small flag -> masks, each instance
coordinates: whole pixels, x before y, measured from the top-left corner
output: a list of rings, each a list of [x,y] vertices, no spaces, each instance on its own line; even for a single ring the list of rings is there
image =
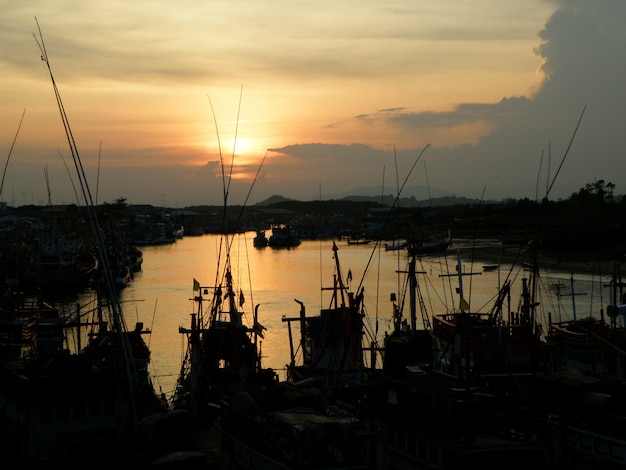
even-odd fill
[[[351,269],[349,269],[347,277],[347,280],[350,281],[352,280],[352,274]]]
[[[255,322],[253,328],[255,333],[262,338],[264,338],[264,334],[263,333],[266,329],[263,325],[258,322]]]
[[[193,281],[193,291],[200,291],[200,285],[198,281],[194,278]]]
[[[533,264],[529,262],[524,262],[522,263],[523,269],[523,271],[528,272],[532,271],[533,269]]]
[[[468,303],[465,299],[461,297],[459,309],[462,311],[467,311],[471,308],[470,307]]]
[[[243,291],[240,291],[239,302],[239,306],[242,307],[245,302],[245,300],[244,296]]]

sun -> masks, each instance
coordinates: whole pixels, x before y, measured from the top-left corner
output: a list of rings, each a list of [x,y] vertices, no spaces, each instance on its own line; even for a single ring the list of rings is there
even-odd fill
[[[233,148],[235,157],[240,156],[245,157],[255,153],[256,147],[258,144],[256,139],[250,138],[245,138],[237,137],[236,139],[232,138],[227,140],[227,147],[222,149],[223,153],[233,153]]]

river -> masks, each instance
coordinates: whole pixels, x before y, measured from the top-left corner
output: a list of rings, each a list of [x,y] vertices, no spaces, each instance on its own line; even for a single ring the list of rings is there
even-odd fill
[[[408,259],[405,250],[385,251],[384,244],[349,245],[345,241],[321,240],[305,240],[297,247],[289,249],[253,248],[254,231],[234,236],[230,252],[232,269],[237,288],[244,292],[245,324],[251,325],[254,306],[259,304],[259,322],[267,328],[261,344],[264,366],[274,368],[282,379],[290,353],[287,323],[282,321],[283,316],[293,317],[299,314],[300,306],[295,299],[303,303],[308,315],[316,315],[321,307],[327,308],[330,294],[321,287],[332,287],[335,268],[333,243],[336,243],[343,277],[354,292],[360,284],[365,289],[366,327],[380,342],[392,326],[392,293],[402,300]],[[120,293],[127,325],[132,328],[138,320],[152,331],[146,339],[152,352],[152,375],[156,390],[171,397],[185,350],[185,335],[179,333],[179,327],[190,327],[190,314],[196,311],[193,288],[194,278],[203,287],[213,285],[222,236],[209,234],[201,236],[184,237],[169,245],[141,247],[144,259],[141,272],[135,273],[132,283]],[[544,298],[539,321],[545,325],[547,312],[551,312],[553,320],[567,320],[574,316],[599,316],[600,308],[608,303],[607,279],[596,279],[590,275],[576,275],[572,297],[571,273],[543,274]],[[443,313],[458,304],[459,276],[453,275],[458,259],[456,247],[461,246],[462,241],[454,241],[446,255],[431,255],[418,261],[419,281],[427,310],[431,314]],[[473,311],[488,311],[510,269],[505,265],[495,271],[483,272],[482,263],[462,261],[463,292]],[[511,272],[513,283],[510,309],[517,309],[522,276],[530,274],[521,269]],[[81,302],[87,302],[88,293],[84,293]],[[423,328],[422,319],[418,317],[418,328]]]

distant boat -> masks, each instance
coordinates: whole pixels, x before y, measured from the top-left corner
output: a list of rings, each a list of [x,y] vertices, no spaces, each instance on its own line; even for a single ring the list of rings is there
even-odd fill
[[[410,256],[417,254],[428,254],[443,253],[447,251],[450,244],[451,243],[447,240],[439,242],[433,243],[413,243],[406,246],[407,251]]]
[[[427,254],[446,253],[453,240],[449,229],[447,238],[440,240],[442,241],[426,242],[415,238],[410,241],[406,246],[407,251],[409,256]]]
[[[133,245],[129,247],[128,251],[125,256],[125,263],[128,267],[131,272],[132,273],[136,272],[141,271],[143,262],[143,253],[140,249]]]
[[[163,222],[158,222],[148,229],[137,233],[134,240],[134,244],[138,246],[172,244],[179,238],[179,232],[174,233],[174,227]]]
[[[254,248],[255,247],[260,248],[268,246],[269,242],[269,241],[265,233],[265,230],[261,229],[257,229],[256,235],[253,241]]]
[[[123,288],[127,287],[131,284],[132,280],[132,274],[128,266],[127,266],[122,263],[118,263],[118,265],[113,268],[113,278],[114,284],[116,288]]]
[[[269,238],[268,243],[269,246],[275,248],[286,248],[299,246],[301,244],[301,240],[298,236],[297,231],[287,224],[283,225],[272,226],[272,234]]]
[[[390,244],[386,243],[384,246],[386,251],[393,251],[402,250],[406,248],[408,244],[406,241],[402,242],[398,241],[394,241]]]
[[[368,244],[372,241],[370,239],[360,238],[356,239],[348,239],[347,241],[348,245],[361,245]]]

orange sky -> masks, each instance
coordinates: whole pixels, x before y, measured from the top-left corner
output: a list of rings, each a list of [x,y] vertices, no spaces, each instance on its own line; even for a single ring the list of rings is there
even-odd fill
[[[52,68],[84,166],[94,187],[98,174],[99,202],[124,197],[130,202],[180,206],[221,203],[221,165],[229,169],[236,135],[233,175],[255,175],[266,154],[252,198],[257,201],[276,193],[302,200],[331,197],[355,188],[380,188],[383,173],[390,193],[408,174],[422,148],[431,144],[425,158],[430,185],[444,192],[478,198],[484,186],[488,198],[533,197],[542,153],[551,145],[553,168],[562,157],[581,111],[586,104],[600,134],[587,127],[578,157],[611,139],[604,153],[606,173],[583,170],[578,162],[565,166],[560,195],[566,196],[594,178],[615,179],[615,161],[625,144],[603,134],[596,120],[607,114],[608,92],[623,86],[616,80],[584,83],[578,70],[592,67],[606,77],[618,74],[614,53],[624,50],[620,19],[624,17],[624,2],[603,0],[589,4],[581,0],[496,0],[422,2],[390,1],[316,2],[314,6],[293,1],[131,2],[61,2],[4,2],[0,33],[4,47],[0,51],[0,147],[8,163],[0,199],[12,205],[47,203],[49,189],[52,203],[76,203],[64,162],[72,162],[49,76],[34,39],[38,20]],[[231,203],[241,203],[251,184],[249,177],[233,191]],[[426,168],[419,168],[408,181],[410,186],[424,186]],[[574,52],[573,31],[584,45],[593,44],[601,49]],[[24,120],[9,160],[9,153],[24,109]],[[526,167],[510,181],[509,169]],[[591,26],[601,24],[599,37]],[[547,84],[545,70],[552,74]]]

